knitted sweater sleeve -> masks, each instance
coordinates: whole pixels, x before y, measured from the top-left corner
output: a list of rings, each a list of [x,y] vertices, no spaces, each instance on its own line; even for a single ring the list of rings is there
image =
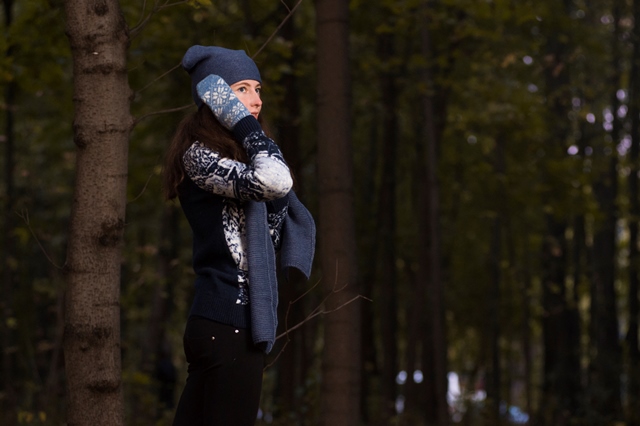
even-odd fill
[[[258,128],[247,133],[242,140],[243,145],[247,152],[249,159],[248,164],[223,157],[218,153],[208,148],[199,142],[195,142],[188,148],[183,157],[186,173],[197,186],[211,193],[240,200],[265,201],[274,200],[285,196],[290,190],[293,184],[290,172],[277,145]]]

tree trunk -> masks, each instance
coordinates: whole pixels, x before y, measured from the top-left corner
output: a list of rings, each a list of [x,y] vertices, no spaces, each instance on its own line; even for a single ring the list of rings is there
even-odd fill
[[[175,367],[173,361],[173,354],[166,337],[167,323],[170,317],[174,294],[174,283],[180,282],[176,272],[176,261],[179,257],[179,217],[181,213],[179,206],[172,204],[163,207],[160,250],[158,258],[158,269],[161,280],[153,290],[150,301],[151,311],[148,321],[144,353],[142,354],[141,369],[154,378],[156,395],[158,399],[153,415],[158,418],[164,410],[173,410],[175,405],[175,387],[177,379]]]
[[[117,0],[66,0],[65,4],[66,26],[73,58],[75,115],[73,126],[77,150],[75,191],[71,213],[66,269],[67,281],[65,304],[65,328],[64,347],[68,392],[68,425],[123,425],[124,419],[121,379],[120,330],[120,281],[121,251],[125,221],[128,143],[132,119],[130,112],[131,91],[127,81],[126,53],[129,39],[126,25]]]
[[[423,56],[430,61],[424,69],[423,80],[429,91],[423,95],[422,103],[424,110],[424,142],[426,149],[426,184],[421,192],[425,200],[424,220],[420,230],[421,241],[427,246],[426,256],[420,260],[420,266],[427,269],[424,275],[427,298],[428,330],[426,334],[427,338],[423,347],[423,359],[429,361],[423,363],[427,398],[426,403],[426,413],[427,425],[442,426],[449,424],[449,418],[447,400],[447,352],[444,297],[444,284],[441,277],[440,226],[440,217],[438,171],[438,148],[441,133],[437,126],[444,120],[437,120],[434,104],[434,81],[432,73],[434,57],[429,30],[431,19],[430,0],[424,0],[423,9],[425,20],[421,32],[421,44]]]
[[[382,172],[378,212],[379,258],[380,272],[379,315],[381,327],[382,351],[381,381],[380,385],[381,399],[377,416],[378,424],[387,425],[395,412],[396,387],[395,378],[398,371],[397,354],[397,322],[396,267],[395,235],[396,225],[396,157],[398,141],[397,98],[398,91],[395,82],[395,73],[393,69],[384,69],[382,78],[381,87],[383,109]],[[379,38],[379,50],[382,63],[390,64],[394,51],[394,35],[386,34]]]
[[[14,271],[17,260],[15,250],[14,222],[16,215],[14,211],[15,194],[14,177],[15,168],[14,149],[14,116],[16,85],[15,81],[9,81],[6,86],[4,95],[5,111],[4,171],[5,200],[3,208],[2,245],[3,249],[0,267],[2,279],[2,289],[3,295],[0,301],[2,320],[0,326],[2,349],[2,388],[5,395],[1,404],[13,408],[16,402],[14,393],[12,373],[13,369],[13,361],[10,349],[14,343],[11,323],[15,321],[13,309],[13,291]],[[9,31],[13,20],[13,0],[6,0],[3,2],[5,31]],[[15,416],[3,416],[0,419],[4,421],[9,425],[15,424]],[[5,58],[12,62],[13,46],[8,46]],[[12,412],[10,408],[2,412]]]
[[[497,197],[493,199],[500,200],[495,209],[495,216],[492,221],[491,230],[491,239],[489,261],[489,265],[491,280],[488,291],[487,304],[488,334],[491,360],[491,364],[487,381],[488,418],[492,424],[500,425],[500,405],[503,400],[501,385],[502,379],[500,344],[501,334],[500,319],[501,305],[502,259],[502,229],[504,200]],[[504,144],[502,137],[498,136],[496,140],[494,171],[498,182],[503,182],[505,173]],[[504,188],[498,183],[498,193],[505,194]]]
[[[542,325],[543,355],[542,400],[539,410],[539,419],[541,424],[567,425],[576,414],[576,404],[580,396],[580,380],[579,319],[576,307],[570,304],[567,289],[567,271],[569,259],[565,234],[569,222],[557,212],[565,201],[557,196],[565,191],[552,188],[543,195],[543,202],[554,207],[554,211],[545,213],[546,229],[541,252],[542,276],[542,306],[543,312]],[[551,186],[551,182],[563,182],[567,179],[558,176],[553,163],[566,157],[565,144],[571,135],[571,122],[566,118],[572,109],[571,100],[571,83],[568,64],[573,47],[567,44],[569,39],[559,35],[556,26],[547,27],[548,36],[545,48],[546,58],[544,72],[548,113],[548,141],[545,148],[547,158],[541,179]],[[559,16],[567,16],[572,9],[572,2],[565,0],[554,4],[554,12]]]
[[[607,143],[603,137],[595,148],[593,161],[595,174],[594,192],[602,219],[596,222],[594,238],[594,276],[592,301],[595,305],[595,317],[590,318],[594,325],[596,351],[592,372],[594,395],[594,407],[604,421],[621,420],[621,397],[620,388],[621,364],[621,350],[618,338],[619,332],[617,314],[615,287],[616,237],[617,208],[616,204],[617,190],[617,153],[616,146],[619,140],[621,125],[617,112],[620,102],[616,96],[621,80],[620,33],[621,1],[615,0],[613,10],[614,30],[611,38],[612,54],[612,72],[610,77],[611,101],[611,111],[614,116],[611,133],[611,142]]]
[[[627,426],[640,426],[640,349],[638,338],[640,314],[639,297],[639,269],[640,254],[638,250],[639,239],[640,195],[638,188],[638,177],[640,173],[640,35],[640,1],[633,1],[634,26],[633,31],[633,48],[630,79],[629,107],[630,125],[631,123],[630,134],[632,143],[629,154],[630,171],[628,179],[629,191],[629,257],[628,262],[629,272],[628,309],[629,323],[626,337],[627,359],[628,366],[627,375],[628,380],[627,389],[628,400],[627,413]]]
[[[305,416],[301,411],[302,399],[298,390],[305,387],[306,366],[302,361],[305,357],[305,346],[304,333],[314,324],[306,324],[302,330],[297,330],[290,336],[286,338],[287,344],[280,356],[278,362],[278,399],[275,405],[288,420],[294,418],[298,421]],[[280,84],[285,88],[284,97],[280,109],[284,112],[279,129],[278,141],[287,162],[292,170],[295,177],[296,191],[299,197],[304,198],[304,186],[300,150],[300,94],[298,88],[298,76],[293,72],[287,72],[282,75]],[[279,288],[281,304],[279,304],[280,316],[279,325],[291,327],[303,321],[310,294],[291,306],[289,303],[297,300],[307,289],[307,282],[297,274],[290,274],[289,280],[284,280]],[[296,33],[295,21],[292,16],[284,25],[282,29],[282,35],[284,39],[291,43],[291,54],[288,60],[289,69],[294,70],[298,68],[298,54],[295,41]]]
[[[322,424],[328,426],[354,426],[359,423],[360,401],[360,301],[343,305],[358,295],[357,282],[353,187],[353,165],[350,129],[349,29],[348,25],[349,5],[347,0],[318,0],[316,4],[317,36],[317,65],[318,115],[317,119],[318,147],[319,231],[320,258],[323,274],[323,287],[330,295],[325,307],[334,311],[325,316],[325,336],[322,369],[323,377],[321,396]]]

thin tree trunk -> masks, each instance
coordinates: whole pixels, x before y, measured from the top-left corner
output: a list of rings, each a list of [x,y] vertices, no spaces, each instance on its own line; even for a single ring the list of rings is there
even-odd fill
[[[15,253],[15,239],[13,232],[15,219],[14,204],[15,195],[14,176],[15,167],[14,148],[15,137],[14,132],[14,111],[15,105],[16,83],[12,81],[6,84],[4,96],[5,113],[4,170],[5,198],[2,233],[2,245],[3,249],[0,267],[2,274],[2,289],[3,295],[0,302],[2,310],[1,339],[3,351],[2,358],[2,388],[5,395],[3,404],[8,406],[5,412],[12,412],[16,403],[14,394],[12,373],[13,369],[13,361],[10,349],[14,342],[10,325],[13,320],[13,297]],[[3,4],[4,8],[4,18],[5,31],[9,31],[13,20],[13,0],[5,0]],[[9,425],[15,424],[15,416],[2,416],[1,419]],[[13,47],[9,46],[5,55],[10,61],[13,54]]]
[[[375,302],[362,305],[362,319],[361,346],[362,366],[361,381],[362,385],[361,407],[362,417],[361,421],[365,424],[371,424],[379,421],[378,411],[380,394],[380,366],[379,355],[376,346],[379,329],[374,327],[375,323],[378,295],[377,262],[367,262],[366,259],[376,259],[380,244],[377,221],[380,203],[375,203],[377,192],[371,189],[376,187],[375,181],[376,173],[367,174],[360,182],[361,204],[367,206],[378,206],[366,213],[367,217],[366,224],[363,229],[359,229],[361,245],[366,248],[360,250],[363,261],[359,263],[363,266],[359,274],[360,286],[363,295]],[[368,170],[374,171],[380,155],[378,148],[378,123],[380,119],[379,114],[373,114],[370,127],[369,146],[366,163]]]
[[[420,267],[416,274],[412,274],[411,268],[407,268],[407,272],[410,277],[409,281],[412,285],[410,293],[412,297],[409,305],[407,338],[406,367],[407,376],[404,395],[405,397],[404,412],[399,423],[403,426],[413,426],[421,423],[425,415],[425,408],[423,395],[424,383],[416,383],[413,379],[414,371],[421,368],[420,361],[422,357],[423,345],[422,333],[425,328],[425,311],[424,307],[426,298],[426,290],[422,276],[423,271]],[[417,182],[424,182],[424,168],[419,168],[416,172]],[[421,204],[425,200],[419,200]],[[424,211],[421,207],[419,211]]]
[[[382,78],[383,129],[382,150],[382,172],[380,194],[378,206],[379,263],[381,267],[380,276],[379,318],[381,319],[382,363],[380,390],[382,398],[377,417],[378,424],[387,425],[395,412],[397,361],[397,324],[396,265],[395,236],[396,224],[396,167],[398,123],[397,118],[397,92],[394,69],[385,69]],[[394,51],[394,35],[386,34],[379,38],[379,50],[382,62],[389,64]]]
[[[277,408],[289,419],[299,419],[305,416],[300,411],[301,399],[297,390],[305,386],[305,366],[300,362],[304,358],[305,342],[302,332],[313,325],[305,325],[304,330],[296,330],[292,335],[278,361],[278,395]],[[292,72],[287,72],[282,75],[281,83],[285,90],[281,109],[284,113],[280,127],[278,140],[286,160],[292,170],[295,177],[297,195],[304,199],[304,186],[300,150],[300,94],[298,88],[298,76]],[[290,307],[289,302],[296,300],[305,292],[306,281],[300,279],[299,275],[291,274],[288,281],[283,281],[279,288],[280,294],[280,324],[285,325],[285,317],[288,322],[288,326],[293,326],[303,320],[306,305],[308,301],[308,296]],[[289,69],[294,70],[298,68],[298,53],[295,42],[296,32],[295,19],[289,19],[282,28],[282,35],[284,39],[291,43],[292,51],[288,61]]]
[[[611,38],[612,58],[612,72],[610,77],[611,103],[611,111],[614,116],[611,133],[612,142],[606,143],[603,138],[595,150],[593,159],[595,174],[594,193],[603,219],[597,222],[594,237],[594,292],[591,303],[595,303],[595,317],[590,318],[595,327],[596,355],[593,364],[593,383],[592,388],[596,391],[594,407],[604,421],[620,420],[622,412],[620,387],[621,365],[621,348],[620,348],[615,289],[616,235],[616,224],[618,216],[616,203],[617,191],[617,153],[616,146],[619,140],[621,125],[617,112],[620,102],[617,95],[621,80],[620,33],[621,1],[615,0],[613,10],[614,30]]]
[[[640,197],[638,186],[638,177],[640,173],[640,34],[640,1],[633,1],[633,7],[634,25],[632,38],[633,42],[633,53],[630,78],[629,111],[631,122],[630,134],[632,143],[629,154],[630,171],[628,179],[629,190],[629,257],[628,262],[629,274],[628,307],[629,323],[626,337],[627,359],[628,365],[627,376],[628,380],[627,389],[628,400],[627,411],[627,426],[640,426],[640,347],[638,338],[640,314],[639,287],[639,271],[640,254],[638,249],[639,239]]]
[[[441,274],[439,184],[438,180],[438,167],[439,135],[438,126],[443,120],[436,121],[433,92],[434,84],[432,69],[433,63],[428,63],[424,70],[423,81],[430,91],[423,96],[425,134],[424,141],[426,148],[426,165],[427,183],[423,189],[427,208],[424,214],[424,222],[427,226],[421,227],[422,242],[428,246],[427,256],[419,263],[428,269],[425,275],[426,281],[428,327],[431,329],[427,331],[428,339],[423,347],[423,359],[431,361],[422,366],[425,373],[427,394],[426,407],[427,425],[442,426],[449,424],[449,418],[447,400],[447,352],[444,298],[444,285]],[[424,0],[423,9],[425,20],[421,32],[421,43],[423,56],[433,62],[435,57],[429,31],[429,24],[431,20],[430,0]]]
[[[352,155],[350,121],[349,34],[349,5],[347,0],[318,0],[316,4],[317,46],[317,68],[318,112],[317,123],[318,145],[319,231],[320,255],[323,274],[323,288],[331,295],[325,307],[334,311],[325,316],[325,332],[322,371],[321,407],[322,413],[321,425],[329,426],[354,426],[359,423],[360,403],[360,301],[343,305],[358,295],[357,284]]]
[[[530,259],[531,256],[528,247],[529,236],[526,235],[524,241],[525,246],[523,255],[524,259],[524,265],[522,277],[521,301],[522,303],[522,346],[524,369],[525,393],[525,403],[524,410],[528,413],[532,413],[533,404],[532,403],[533,397],[532,393],[533,387],[533,381],[532,372],[533,368],[532,355],[532,335],[531,326],[532,322],[531,305],[532,299],[531,295],[533,286],[532,283]]]
[[[579,319],[576,307],[572,305],[567,295],[567,271],[569,260],[567,243],[565,234],[569,222],[554,211],[545,214],[546,228],[542,249],[542,300],[543,316],[542,320],[544,351],[543,355],[542,400],[537,417],[541,424],[567,425],[576,414],[575,407],[580,395]],[[542,179],[550,185],[558,179],[552,163],[566,156],[564,144],[571,135],[570,121],[566,118],[572,107],[571,103],[570,78],[568,63],[573,46],[567,44],[569,39],[560,37],[555,27],[547,27],[548,34],[545,53],[546,57],[544,73],[548,106],[548,143],[545,148],[549,161],[543,171]],[[568,15],[572,9],[572,3],[568,0],[564,0],[554,4],[554,12],[561,16]],[[557,199],[559,192],[555,187],[544,194],[544,203],[554,206],[565,201]]]
[[[66,0],[65,4],[66,26],[73,58],[75,115],[73,129],[77,150],[75,191],[71,213],[66,269],[67,277],[64,348],[68,391],[68,425],[124,425],[124,416],[121,379],[120,314],[120,283],[121,251],[125,221],[128,140],[132,123],[130,112],[131,91],[127,80],[126,55],[129,39],[126,25],[117,0]]]
[[[504,200],[500,199],[500,205],[496,206],[495,216],[492,222],[489,266],[491,273],[491,282],[488,293],[487,304],[488,331],[491,361],[490,373],[487,381],[488,417],[493,424],[500,425],[500,405],[503,400],[501,385],[502,379],[500,344],[501,334],[500,319],[502,270],[501,266],[502,260],[502,230],[503,214],[502,207]],[[504,157],[504,143],[501,137],[497,137],[494,169],[498,181],[502,181],[505,172]],[[498,185],[498,192],[504,194],[504,188]]]
[[[178,281],[175,265],[179,255],[179,209],[177,205],[167,205],[164,209],[162,217],[162,229],[160,251],[158,258],[158,269],[160,273],[161,280],[154,289],[151,301],[151,313],[148,320],[145,350],[142,356],[141,368],[154,378],[156,394],[158,401],[155,407],[154,417],[158,418],[164,410],[173,410],[175,403],[175,387],[177,378],[171,350],[166,338],[166,330],[167,322],[170,317],[174,292],[174,283]]]

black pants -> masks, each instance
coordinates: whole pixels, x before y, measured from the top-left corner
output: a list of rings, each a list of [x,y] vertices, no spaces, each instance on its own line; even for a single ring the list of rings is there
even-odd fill
[[[177,408],[173,426],[253,426],[256,420],[259,406],[264,362],[264,353],[254,346],[248,330],[238,329],[200,317],[191,317],[187,323],[184,338],[184,349],[188,364],[188,378]]]

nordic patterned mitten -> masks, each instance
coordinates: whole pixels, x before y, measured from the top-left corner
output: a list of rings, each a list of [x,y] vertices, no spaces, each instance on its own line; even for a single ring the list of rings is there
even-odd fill
[[[239,121],[247,116],[251,115],[248,110],[236,96],[230,86],[220,77],[212,73],[196,85],[198,95],[211,110],[220,123],[231,131]]]

